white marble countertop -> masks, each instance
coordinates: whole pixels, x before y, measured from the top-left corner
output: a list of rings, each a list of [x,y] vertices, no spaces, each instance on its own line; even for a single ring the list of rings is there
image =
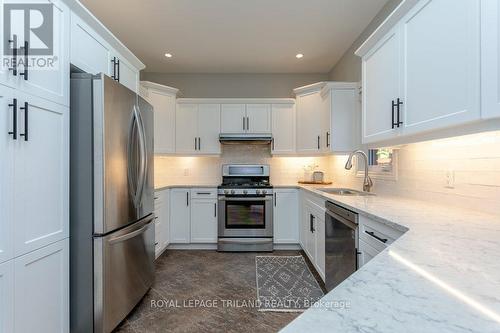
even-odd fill
[[[327,194],[309,186],[297,186],[380,222],[408,230],[403,236],[329,293],[323,297],[319,306],[310,308],[281,331],[286,333],[293,332],[420,332],[500,332],[500,217],[464,209],[453,208],[399,197],[375,196],[350,197]]]
[[[201,184],[203,185],[197,184],[155,184],[155,191],[160,191],[165,189],[176,188],[218,188],[216,187],[220,184]]]

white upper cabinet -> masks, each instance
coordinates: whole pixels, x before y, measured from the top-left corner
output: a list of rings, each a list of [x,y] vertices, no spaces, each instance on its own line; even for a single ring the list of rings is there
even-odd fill
[[[66,5],[60,0],[51,1],[43,0],[38,3],[43,3],[52,4],[52,11],[53,37],[51,41],[36,41],[31,34],[29,39],[24,34],[24,20],[14,18],[10,38],[13,42],[9,44],[13,49],[15,43],[18,49],[17,53],[18,65],[16,71],[12,70],[2,70],[0,77],[1,83],[6,84],[23,91],[49,100],[64,105],[69,105],[69,77],[70,11]],[[48,54],[37,55],[41,50],[46,51]],[[25,62],[31,65],[25,67]],[[46,48],[52,46],[52,50]]]
[[[176,152],[181,154],[190,153],[197,153],[197,137],[198,131],[197,127],[198,109],[198,104],[178,104],[176,108]]]
[[[181,102],[177,104],[176,113],[176,153],[181,154],[219,154],[221,153],[219,140],[220,126],[220,104],[203,104],[185,103]]]
[[[486,0],[481,2],[481,85],[482,101],[481,112],[483,119],[500,117],[500,3],[496,0]]]
[[[85,72],[93,74],[104,73],[109,74],[109,60],[111,57],[111,51],[109,45],[86,23],[75,14],[71,12],[71,39],[70,56],[72,64]]]
[[[69,108],[48,101],[37,97],[19,93],[17,97],[18,107],[18,128],[19,134],[14,159],[14,176],[15,188],[13,189],[14,203],[13,215],[15,219],[14,229],[15,251],[16,256],[23,254],[67,237],[69,233]]]
[[[198,153],[207,154],[221,154],[221,149],[219,140],[220,128],[220,119],[221,117],[220,104],[199,104],[198,109],[197,127],[198,129]]]
[[[141,81],[141,95],[153,106],[154,112],[154,150],[155,154],[170,154],[175,153],[175,119],[176,97],[178,89],[146,81]]]
[[[1,133],[0,140],[0,156],[2,156],[2,160],[0,164],[0,254],[0,263],[13,258],[13,239],[14,217],[13,212],[14,196],[12,195],[14,188],[14,149],[19,138],[17,131],[17,123],[14,119],[17,115],[14,106],[15,93],[14,89],[0,85],[0,129]]]
[[[456,125],[480,118],[480,0],[425,0],[419,2],[402,20],[402,33],[404,37],[403,52],[403,88],[402,105],[404,133],[409,134]]]
[[[247,120],[246,128],[247,132],[250,133],[260,134],[264,133],[271,133],[271,104],[246,104],[246,122]]]
[[[325,121],[328,126],[327,133],[324,144],[327,152],[349,152],[359,148],[360,142],[360,105],[358,84],[347,82],[329,82],[323,89],[321,93],[323,101],[323,106],[325,113],[329,115]]]
[[[320,92],[325,83],[323,82],[295,89],[296,97],[296,109],[297,115],[296,119],[297,123],[296,131],[297,147],[297,153],[308,153],[317,154],[322,152],[326,144],[326,131],[323,123],[326,119],[322,105],[322,100]]]
[[[363,102],[362,123],[363,142],[366,143],[387,139],[396,135],[397,126],[393,125],[396,116],[392,104],[400,96],[401,80],[400,34],[398,29],[394,29],[364,56],[362,60],[362,98]]]
[[[295,154],[295,132],[296,124],[295,119],[296,117],[295,104],[291,103],[289,104],[272,104],[272,131],[273,139],[271,151],[273,155],[286,154]]]
[[[404,1],[355,53],[362,57],[363,93],[363,142],[368,143],[381,141],[402,136],[419,134],[429,131],[463,124],[480,119],[480,0],[466,0],[462,1],[446,0]]]
[[[221,133],[242,133],[246,131],[246,104],[221,104]]]

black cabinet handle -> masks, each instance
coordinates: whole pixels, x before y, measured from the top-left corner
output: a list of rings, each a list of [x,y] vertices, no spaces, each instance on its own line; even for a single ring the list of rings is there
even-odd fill
[[[194,141],[194,145],[196,151],[197,149],[197,139],[195,136]]]
[[[217,217],[217,203],[214,203],[214,217]]]
[[[186,205],[189,206],[189,192],[186,192]]]
[[[400,121],[400,106],[404,103],[399,99],[401,98],[397,98],[397,104],[396,102],[397,108],[397,127],[399,128],[403,123],[404,122]]]
[[[274,205],[276,208],[277,204],[277,195],[278,194],[274,193]]]
[[[314,233],[315,232],[314,223],[315,216],[311,214],[310,215],[310,229],[311,233]]]
[[[246,117],[247,121],[247,130],[249,130],[249,117]]]
[[[111,61],[113,65],[113,73],[111,77],[116,81],[118,81],[117,68],[117,59],[118,58],[114,57],[113,58]]]
[[[317,139],[317,148],[319,151],[320,147],[320,137],[318,134]]]
[[[117,81],[120,82],[120,61],[121,60],[117,59]]]
[[[395,110],[396,104],[394,100],[391,101],[392,105],[392,109],[391,107],[392,113],[392,129],[393,129],[398,125],[395,122]]]
[[[28,41],[24,41],[24,46],[22,47],[24,50],[25,63],[24,66],[24,72],[22,73],[19,74],[24,77],[24,80],[28,80],[29,75],[28,72],[28,65],[29,49],[29,45]]]
[[[375,234],[374,232],[366,231],[364,232],[376,239],[384,243],[385,243],[389,240],[387,239],[381,238],[376,235]]]
[[[12,50],[13,60],[12,67],[9,68],[10,72],[11,70],[14,76],[17,76],[17,57],[18,53],[17,40],[17,35],[13,34],[13,39],[10,39],[8,40],[9,44],[13,44]]]
[[[13,115],[13,120],[12,124],[13,126],[13,130],[7,133],[10,135],[13,135],[13,140],[17,140],[17,100],[18,99],[14,98],[12,104],[9,104],[9,107],[12,107]]]
[[[24,133],[21,133],[20,136],[23,136],[25,141],[28,141],[29,126],[28,113],[29,109],[28,104],[28,102],[24,102],[24,107],[20,107],[21,110],[24,110]]]
[[[198,150],[201,150],[201,137],[198,137]]]
[[[242,118],[243,122],[243,132],[246,128],[246,124],[245,117]]]
[[[330,147],[330,133],[328,130],[326,133],[326,147]]]
[[[272,143],[272,149],[274,152],[275,148],[275,141],[273,137],[271,141]]]

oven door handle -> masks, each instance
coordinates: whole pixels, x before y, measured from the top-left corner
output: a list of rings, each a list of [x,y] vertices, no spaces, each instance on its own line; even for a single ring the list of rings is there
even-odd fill
[[[218,200],[221,201],[272,201],[272,197],[219,197]]]

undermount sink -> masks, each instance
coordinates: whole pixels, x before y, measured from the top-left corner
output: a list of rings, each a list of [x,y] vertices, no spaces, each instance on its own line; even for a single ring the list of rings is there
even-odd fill
[[[346,188],[317,188],[317,190],[327,193],[338,195],[349,196],[371,196],[376,195],[373,193],[360,191],[352,189]]]

